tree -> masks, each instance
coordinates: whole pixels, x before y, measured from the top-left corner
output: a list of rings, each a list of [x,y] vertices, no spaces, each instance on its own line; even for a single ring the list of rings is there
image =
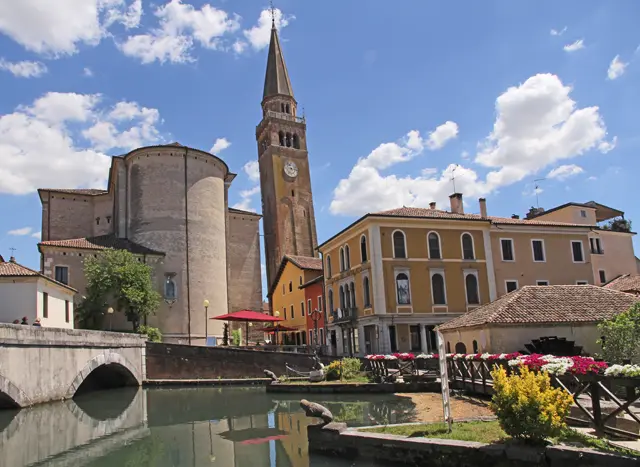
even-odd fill
[[[229,344],[229,325],[228,323],[224,323],[223,326],[223,344],[224,346],[228,346]]]
[[[116,311],[122,311],[131,323],[136,332],[141,321],[146,317],[155,312],[160,302],[160,295],[154,288],[152,280],[152,268],[141,262],[131,253],[125,250],[119,250],[110,249],[102,252],[94,258],[90,257],[85,260],[84,270],[87,283],[87,294],[79,307],[79,319],[90,328],[101,325],[106,308],[111,305]]]
[[[630,360],[634,363],[640,362],[640,303],[636,303],[628,310],[620,314],[609,320],[602,322],[598,327],[601,333],[602,338],[597,342],[602,345],[604,359],[609,363],[620,364],[625,360]]]

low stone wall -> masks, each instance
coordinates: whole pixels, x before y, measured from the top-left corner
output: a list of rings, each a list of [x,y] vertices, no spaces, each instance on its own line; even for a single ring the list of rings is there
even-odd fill
[[[173,344],[147,343],[146,362],[147,380],[180,380],[207,379],[264,378],[263,369],[269,369],[279,376],[285,374],[285,363],[300,371],[309,372],[314,363],[310,354],[274,352],[223,347],[204,347]],[[336,357],[319,357],[324,364],[330,363]]]
[[[600,467],[629,467],[638,465],[638,460],[588,449],[563,446],[552,446],[544,448],[536,448],[510,444],[489,444],[440,439],[412,438],[349,429],[346,424],[334,422],[324,426],[311,424],[307,429],[310,452],[347,459],[369,460],[382,464],[389,463],[393,465],[425,465],[441,467],[564,467],[568,465]]]
[[[390,393],[440,392],[441,388],[440,383],[433,381],[431,382],[391,383],[334,383],[316,384],[312,383],[306,384],[289,384],[283,383],[271,384],[266,387],[266,391],[272,393],[300,393],[323,394],[357,394]]]

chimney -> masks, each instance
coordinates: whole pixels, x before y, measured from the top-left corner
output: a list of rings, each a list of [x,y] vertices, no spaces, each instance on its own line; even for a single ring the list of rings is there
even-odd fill
[[[14,263],[16,263],[16,260],[14,256],[11,256],[9,260],[9,262]]]
[[[482,218],[486,218],[487,216],[487,212],[486,199],[484,198],[479,198],[480,214]]]
[[[514,219],[520,219],[520,216],[516,214],[512,214],[511,218]]]
[[[429,209],[434,210],[436,209],[436,202],[430,202],[429,205]]]
[[[454,213],[460,214],[464,214],[463,203],[463,195],[460,193],[455,193],[451,195],[450,196],[451,212]]]

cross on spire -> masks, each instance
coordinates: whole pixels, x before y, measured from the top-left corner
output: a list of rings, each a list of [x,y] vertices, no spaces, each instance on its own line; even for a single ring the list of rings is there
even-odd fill
[[[270,0],[270,7],[272,19],[272,29],[274,29],[276,28],[275,23],[275,8],[273,2],[273,0]]]

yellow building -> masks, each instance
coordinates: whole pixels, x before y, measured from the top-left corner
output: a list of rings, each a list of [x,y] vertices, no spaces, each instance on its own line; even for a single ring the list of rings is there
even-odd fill
[[[542,213],[531,219],[494,217],[487,214],[486,200],[480,199],[480,214],[464,214],[462,194],[457,193],[450,196],[450,211],[438,210],[433,202],[428,209],[406,207],[365,215],[318,247],[323,259],[328,317],[327,336],[334,353],[360,355],[401,351],[436,352],[435,327],[525,285],[579,284],[598,284],[592,259],[592,238],[610,234],[599,229],[594,213],[592,223],[575,222],[570,219],[544,219]],[[632,246],[629,255],[635,268]]]
[[[283,259],[278,269],[268,296],[271,308],[273,314],[283,319],[279,324],[296,330],[291,332],[279,333],[278,339],[279,343],[294,345],[307,345],[307,315],[309,311],[305,294],[305,289],[299,287],[322,275],[322,262],[320,258],[302,256],[286,255]]]

